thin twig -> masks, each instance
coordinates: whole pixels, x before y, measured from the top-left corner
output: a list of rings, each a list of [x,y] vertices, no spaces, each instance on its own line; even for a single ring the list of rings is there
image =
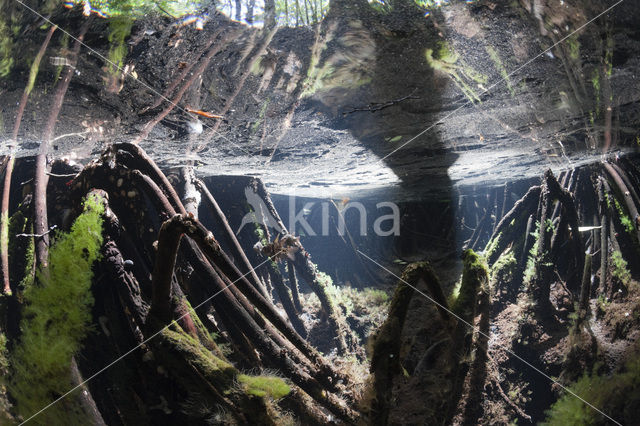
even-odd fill
[[[74,177],[78,175],[78,173],[60,174],[55,174],[50,172],[46,172],[47,175],[51,177],[59,178]]]
[[[89,130],[85,130],[87,131],[72,133],[64,134],[57,137],[51,140],[51,142],[54,142],[63,138],[74,136],[82,136],[85,134],[89,133]]]
[[[392,106],[409,99],[419,99],[421,98],[413,95],[417,89],[414,89],[410,94],[400,98],[384,102],[378,103],[370,103],[368,106],[359,108],[351,107],[351,110],[343,112],[343,116],[346,115],[357,112],[367,111],[371,112],[375,112]]]
[[[53,225],[50,229],[45,232],[41,234],[30,234],[24,233],[14,235],[17,237],[30,237],[39,238],[43,237],[48,234],[52,231],[57,228],[57,225]]]

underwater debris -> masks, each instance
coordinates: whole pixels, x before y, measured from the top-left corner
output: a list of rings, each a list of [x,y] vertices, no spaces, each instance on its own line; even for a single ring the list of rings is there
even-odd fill
[[[200,110],[197,110],[187,107],[186,106],[185,110],[190,113],[196,114],[207,118],[213,118],[220,119],[224,118],[223,116]]]
[[[264,245],[259,241],[254,246],[254,250],[260,253],[277,261],[281,261],[287,258],[292,261],[295,260],[295,253],[301,249],[299,238],[289,234],[283,234],[285,235],[278,234],[272,243]]]

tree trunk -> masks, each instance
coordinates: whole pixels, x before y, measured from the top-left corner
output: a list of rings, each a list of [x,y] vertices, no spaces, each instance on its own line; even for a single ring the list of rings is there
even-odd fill
[[[242,9],[242,1],[240,0],[235,0],[235,20],[237,21],[241,21],[242,17],[241,13]]]
[[[253,24],[254,18],[254,14],[255,0],[249,0],[247,6],[246,21],[249,25]]]

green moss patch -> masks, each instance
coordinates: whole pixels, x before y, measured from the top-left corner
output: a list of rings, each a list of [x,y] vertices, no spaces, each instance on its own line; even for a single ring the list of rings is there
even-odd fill
[[[282,398],[290,393],[291,389],[282,378],[271,376],[250,376],[242,374],[237,377],[239,382],[246,386],[246,392],[251,395],[262,397],[268,396],[273,399],[278,399]]]
[[[13,41],[10,29],[10,22],[5,21],[3,16],[0,20],[0,77],[3,78],[8,76],[14,64],[13,51]]]
[[[586,374],[570,387],[571,391],[623,424],[635,424],[637,420],[636,416],[638,404],[640,404],[640,357],[637,353],[626,365],[625,370],[610,376],[590,375]],[[547,412],[547,420],[543,425],[552,426],[593,425],[610,424],[606,419],[573,395],[567,393],[556,402]]]
[[[495,254],[496,253],[494,253],[499,245],[500,241],[502,237],[502,233],[501,231],[498,235],[488,242],[486,247],[484,251],[484,256],[488,259],[492,258]]]
[[[612,275],[621,283],[626,286],[629,286],[631,279],[631,274],[628,268],[628,264],[623,257],[620,251],[615,251],[611,254],[612,270]]]
[[[102,214],[105,208],[95,199],[86,199],[84,211],[75,221],[69,233],[57,237],[49,252],[49,268],[36,272],[40,285],[27,288],[24,294],[25,306],[21,323],[22,337],[11,357],[13,376],[9,387],[11,395],[15,398],[18,411],[25,419],[71,389],[70,364],[72,356],[79,350],[82,340],[90,330],[91,308],[94,302],[90,289],[93,277],[92,264],[98,259],[103,240],[102,235]],[[66,418],[70,415],[67,407],[62,404],[52,407],[38,416],[37,421],[50,424],[57,419]]]
[[[110,44],[108,55],[109,64],[108,67],[108,71],[109,75],[117,75],[122,66],[127,53],[127,46],[125,43],[125,39],[130,35],[133,24],[133,19],[126,15],[119,15],[109,20],[109,31],[108,40]]]
[[[483,258],[477,254],[472,250],[466,250],[463,256],[463,263],[464,263],[462,280],[458,295],[452,305],[452,309],[456,314],[464,317],[469,315],[473,310],[478,287],[487,283],[488,279],[488,270]]]
[[[534,243],[530,249],[523,277],[523,281],[527,284],[529,284],[533,278],[535,273],[535,269],[536,265],[539,260],[537,255],[538,249],[539,240],[540,232],[540,223],[536,221],[536,230],[530,234],[534,239]]]

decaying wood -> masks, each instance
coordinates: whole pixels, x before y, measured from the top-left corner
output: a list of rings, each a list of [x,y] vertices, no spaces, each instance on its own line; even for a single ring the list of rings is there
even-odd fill
[[[502,253],[510,241],[514,240],[514,234],[518,234],[517,230],[524,227],[520,224],[526,224],[523,219],[529,216],[530,210],[538,203],[541,190],[541,186],[533,186],[527,192],[524,197],[517,202],[514,206],[499,222],[490,240],[495,246],[488,255],[487,261],[489,265],[493,265],[498,258]]]
[[[230,412],[236,421],[257,424],[274,424],[269,405],[230,388],[238,374],[206,330],[220,331],[238,354],[233,357],[234,365],[276,369],[294,383],[294,392],[281,406],[293,407],[310,424],[321,424],[326,412],[347,423],[354,423],[357,417],[350,400],[342,401],[337,383],[347,379],[304,340],[304,325],[295,322],[302,310],[297,291],[295,270],[317,293],[337,339],[338,349],[349,348],[342,334],[343,320],[328,296],[323,280],[302,245],[292,236],[280,237],[291,243],[280,246],[267,261],[272,280],[292,325],[275,307],[270,295],[260,291],[263,287],[252,267],[237,239],[234,256],[244,268],[239,268],[224,251],[212,233],[196,218],[193,204],[190,213],[162,172],[138,147],[121,143],[105,153],[101,163],[92,164],[72,180],[69,200],[93,187],[102,188],[101,197],[114,201],[105,210],[105,242],[100,281],[112,284],[114,299],[103,304],[117,310],[137,343],[153,332],[162,332],[142,349],[152,368],[163,367],[157,375],[178,389],[177,393],[202,393]],[[450,358],[451,369],[445,372],[448,392],[442,418],[461,419],[463,424],[475,424],[482,414],[478,410],[486,383],[498,383],[489,368],[488,341],[491,305],[486,273],[475,270],[473,280],[464,274],[458,303],[451,308],[465,321],[479,327],[474,336],[465,322],[455,323],[440,285],[428,264],[415,267],[416,276],[405,277],[410,284],[427,288],[440,313],[429,316],[440,324],[448,336],[428,346],[430,353]],[[578,231],[579,215],[586,210],[547,172],[541,186],[535,187],[497,223],[492,258],[511,250],[522,261],[529,252],[533,225],[538,218],[541,232],[536,259],[563,280],[567,269],[582,265],[582,286],[569,283],[568,287],[574,295],[581,288],[579,304],[582,313],[588,309],[591,290],[591,255],[584,260],[584,243]],[[414,289],[401,282],[391,305],[389,317],[374,340],[371,368],[376,396],[371,412],[373,424],[384,424],[389,418],[394,377],[404,373],[400,358],[400,338]],[[201,182],[196,184],[224,225],[220,235],[232,242],[235,237],[219,206]],[[602,257],[606,259],[617,238],[603,226],[601,240]],[[606,196],[615,197],[603,180],[597,189],[602,213],[606,212]],[[276,258],[286,260],[293,300],[284,283]],[[540,288],[536,296],[539,301],[549,301],[548,289]],[[506,209],[504,198],[486,209]],[[563,255],[569,267],[561,269],[557,260]],[[586,173],[575,188],[589,185]],[[199,322],[199,316],[209,316],[207,328]],[[606,282],[606,265],[601,267],[601,281]],[[634,175],[629,175],[620,181],[628,186]],[[273,207],[265,188],[264,203]],[[88,395],[101,405],[95,391]],[[101,322],[104,331],[110,332],[109,324]],[[513,403],[519,415],[527,415]],[[212,368],[210,363],[217,363],[224,368]],[[553,234],[546,226],[553,223]],[[552,281],[539,278],[542,284]]]
[[[299,240],[289,235],[265,187],[261,180],[254,179],[251,184],[254,191],[263,201],[267,209],[267,213],[271,215],[275,220],[285,236],[277,239],[278,243],[270,244],[279,251],[283,250],[279,258],[288,258],[300,276],[305,281],[318,297],[322,308],[335,335],[334,340],[340,353],[342,354],[346,353],[347,345],[343,335],[344,326],[343,321],[335,307],[333,302],[326,292],[326,286],[323,280],[318,273],[317,269],[310,259],[310,255],[299,242]],[[292,315],[296,312],[292,310]]]
[[[173,271],[182,252],[189,254],[188,259],[196,259],[194,273],[207,278],[210,286],[209,290],[216,297],[210,298],[216,313],[230,330],[234,330],[235,343],[245,351],[250,363],[280,370],[318,403],[333,412],[335,416],[349,422],[355,418],[355,413],[334,395],[336,383],[349,381],[347,377],[336,371],[281,318],[271,303],[258,292],[222,251],[210,232],[192,217],[179,214],[173,206],[182,207],[178,199],[171,196],[172,192],[164,176],[160,173],[154,174],[154,166],[143,153],[134,148],[131,156],[128,150],[111,150],[104,155],[102,165],[93,165],[77,176],[71,187],[88,188],[98,181],[116,200],[115,209],[128,208],[131,198],[150,201],[158,215],[170,218],[162,225],[158,238],[152,282],[151,309],[145,319],[145,330],[159,330],[172,320],[177,320],[184,332],[206,345],[189,311],[184,309],[182,291],[176,286]],[[107,257],[115,262],[114,276],[126,281],[129,274],[122,269],[123,257],[112,241]],[[134,308],[134,317],[139,319],[146,314],[143,300],[133,298],[127,305]],[[112,217],[111,233],[119,234],[115,239],[122,238],[115,213],[109,213]],[[136,165],[137,169],[125,169],[110,161],[114,158],[122,158],[131,166]],[[131,277],[128,286],[135,287],[135,278]],[[252,353],[261,354],[259,360]],[[127,185],[135,184],[135,190]]]
[[[584,252],[582,240],[579,230],[579,219],[573,196],[569,191],[561,187],[558,182],[553,176],[550,170],[545,176],[548,187],[549,186],[551,193],[562,205],[567,216],[567,223],[569,227],[569,232],[571,240],[571,245],[576,268],[569,286],[573,290],[578,290],[581,277],[581,273],[584,261]]]
[[[528,219],[524,237],[523,249],[519,259],[519,264],[520,268],[523,268],[532,245],[533,245],[532,239],[532,235],[533,229],[535,222],[535,218],[533,214],[531,214]]]
[[[449,356],[452,360],[451,389],[445,419],[448,424],[457,412],[459,401],[462,395],[464,382],[470,367],[468,359],[472,346],[473,333],[468,324],[474,324],[477,305],[477,298],[479,289],[488,289],[488,275],[486,267],[483,262],[473,251],[467,250],[463,255],[463,261],[464,265],[461,285],[459,295],[453,308],[457,321],[453,330]],[[476,371],[477,375],[482,372]],[[478,386],[477,382],[473,385]]]
[[[157,316],[163,324],[167,324],[171,319],[171,282],[173,278],[173,272],[175,265],[180,238],[185,231],[185,227],[190,225],[183,222],[182,216],[177,215],[163,223],[158,236],[157,255],[152,277],[153,292],[151,309],[150,314]]]
[[[192,215],[193,217],[198,218],[199,214],[198,210],[201,202],[201,195],[195,184],[196,179],[193,168],[192,166],[185,166],[181,168],[181,172],[183,184],[183,193],[182,202],[188,214]]]
[[[591,288],[591,269],[592,255],[588,253],[585,257],[584,268],[581,287],[580,292],[578,310],[579,314],[579,318],[578,323],[582,321],[587,318],[589,311],[589,304]]]
[[[193,219],[177,215],[163,224],[164,236],[158,239],[158,261],[161,265],[154,272],[162,270],[168,276],[154,280],[154,300],[151,311],[165,324],[170,320],[170,282],[169,265],[173,266],[172,259],[175,259],[175,252],[180,234],[184,233],[196,242],[198,246],[216,265],[226,264],[226,272],[232,271],[237,278],[234,283],[265,315],[304,355],[315,362],[320,362],[320,356],[292,329],[283,321],[271,306],[237,271],[229,268],[232,264],[221,256],[221,250],[210,233]],[[236,302],[228,305],[233,308],[235,318],[244,318],[238,324],[243,333],[247,334],[260,351],[267,355],[271,366],[285,371],[292,380],[334,413],[344,419],[353,419],[353,414],[348,407],[344,407],[327,394],[323,387],[314,379],[294,365],[287,354],[259,329],[252,318]],[[228,294],[228,301],[234,299],[231,292],[226,293],[227,288],[216,273],[214,277],[223,293]]]
[[[421,281],[428,283],[428,288],[440,287],[439,281],[430,265],[426,262],[410,264],[404,271],[394,293],[389,311],[388,317],[373,338],[373,351],[371,359],[370,368],[374,380],[373,387],[376,395],[371,405],[370,422],[376,425],[386,425],[391,407],[392,380],[394,376],[401,372],[400,355],[400,337],[406,318],[408,308],[415,291],[414,287]]]
[[[602,178],[599,176],[597,184],[598,200],[598,205],[600,216],[600,227],[601,225],[600,233],[600,257],[599,288],[602,293],[606,292],[607,280],[607,269],[609,253],[609,245],[608,236],[609,232],[608,228],[609,224],[608,212],[604,192],[604,184]]]
[[[640,227],[636,224],[640,216],[637,209],[630,191],[620,174],[617,171],[611,164],[605,162],[603,165],[611,179],[614,186],[613,187],[618,196],[624,201],[628,214],[634,223],[634,227],[636,231],[635,236],[636,242],[640,240]]]
[[[86,385],[80,386],[80,391],[75,396],[79,401],[83,411],[83,413],[90,421],[92,425],[101,426],[107,426],[99,410]],[[84,380],[78,368],[75,358],[72,358],[71,363],[71,383],[75,386],[82,384]]]
[[[339,353],[344,354],[347,350],[347,345],[344,338],[343,323],[336,308],[334,303],[328,295],[325,282],[319,277],[316,266],[311,262],[309,254],[298,244],[297,250],[292,255],[293,259],[291,259],[294,265],[296,270],[302,278],[309,286],[319,298],[321,305],[334,334],[334,339]]]
[[[195,183],[199,191],[204,195],[205,199],[209,204],[216,219],[222,224],[225,231],[224,235],[230,244],[233,256],[243,261],[244,271],[249,273],[252,283],[262,294],[266,298],[268,294],[257,275],[254,269],[241,246],[235,234],[231,228],[228,221],[217,202],[204,183],[200,180],[196,180]]]
[[[177,193],[164,174],[145,152],[137,145],[130,143],[118,143],[111,146],[111,152],[115,153],[115,157],[113,160],[120,162],[123,165],[133,170],[138,169],[142,173],[149,176],[161,189],[170,202],[174,209],[181,214],[186,215],[186,211]]]
[[[287,260],[287,269],[290,287],[292,295],[293,302],[296,309],[298,313],[302,313],[303,309],[300,300],[298,285],[297,276],[296,278],[295,268],[291,260]]]
[[[278,266],[274,261],[268,261],[265,265],[269,273],[270,278],[286,313],[294,328],[303,338],[307,338],[307,333],[303,324],[299,317],[288,290],[284,282],[282,275]]]
[[[198,245],[226,276],[228,276],[243,293],[266,317],[272,323],[292,342],[297,349],[319,366],[321,371],[330,376],[337,377],[342,377],[325,363],[319,354],[304,341],[280,316],[269,301],[263,298],[247,280],[244,274],[240,273],[215,241],[212,235],[199,223],[194,229],[195,233],[191,237],[197,237]],[[162,200],[164,197],[163,193],[172,191],[160,191],[152,184],[151,179],[141,179],[138,173],[134,171],[133,176],[139,176],[140,182],[145,183],[151,188],[148,193],[152,199],[157,199],[156,205],[164,206],[158,211],[163,211],[167,214],[172,214],[171,210],[167,208],[167,202]],[[145,165],[143,161],[151,161],[146,159],[141,150],[138,156],[142,160],[131,163],[143,169],[154,171],[153,165]],[[167,181],[163,174],[155,178],[159,181]],[[101,181],[107,181],[114,180],[104,176]],[[193,251],[194,247],[188,250]],[[137,148],[133,147],[136,152]],[[222,283],[219,288],[223,287]]]
[[[536,259],[534,277],[531,283],[531,292],[534,302],[539,305],[544,312],[549,312],[550,303],[549,299],[550,293],[550,276],[553,265],[550,258],[549,248],[551,237],[549,230],[549,226],[551,211],[553,200],[550,189],[548,184],[550,171],[545,174],[545,181],[543,185],[541,200],[542,205],[538,231],[538,244],[536,254]]]
[[[481,403],[483,396],[485,381],[487,377],[488,351],[488,338],[490,331],[491,316],[490,312],[491,308],[491,298],[489,293],[489,289],[485,282],[485,286],[479,291],[477,309],[479,313],[479,318],[473,344],[475,349],[473,362],[470,368],[468,384],[466,391],[467,397],[465,401],[465,405],[462,424],[471,426],[476,425],[481,414]]]

